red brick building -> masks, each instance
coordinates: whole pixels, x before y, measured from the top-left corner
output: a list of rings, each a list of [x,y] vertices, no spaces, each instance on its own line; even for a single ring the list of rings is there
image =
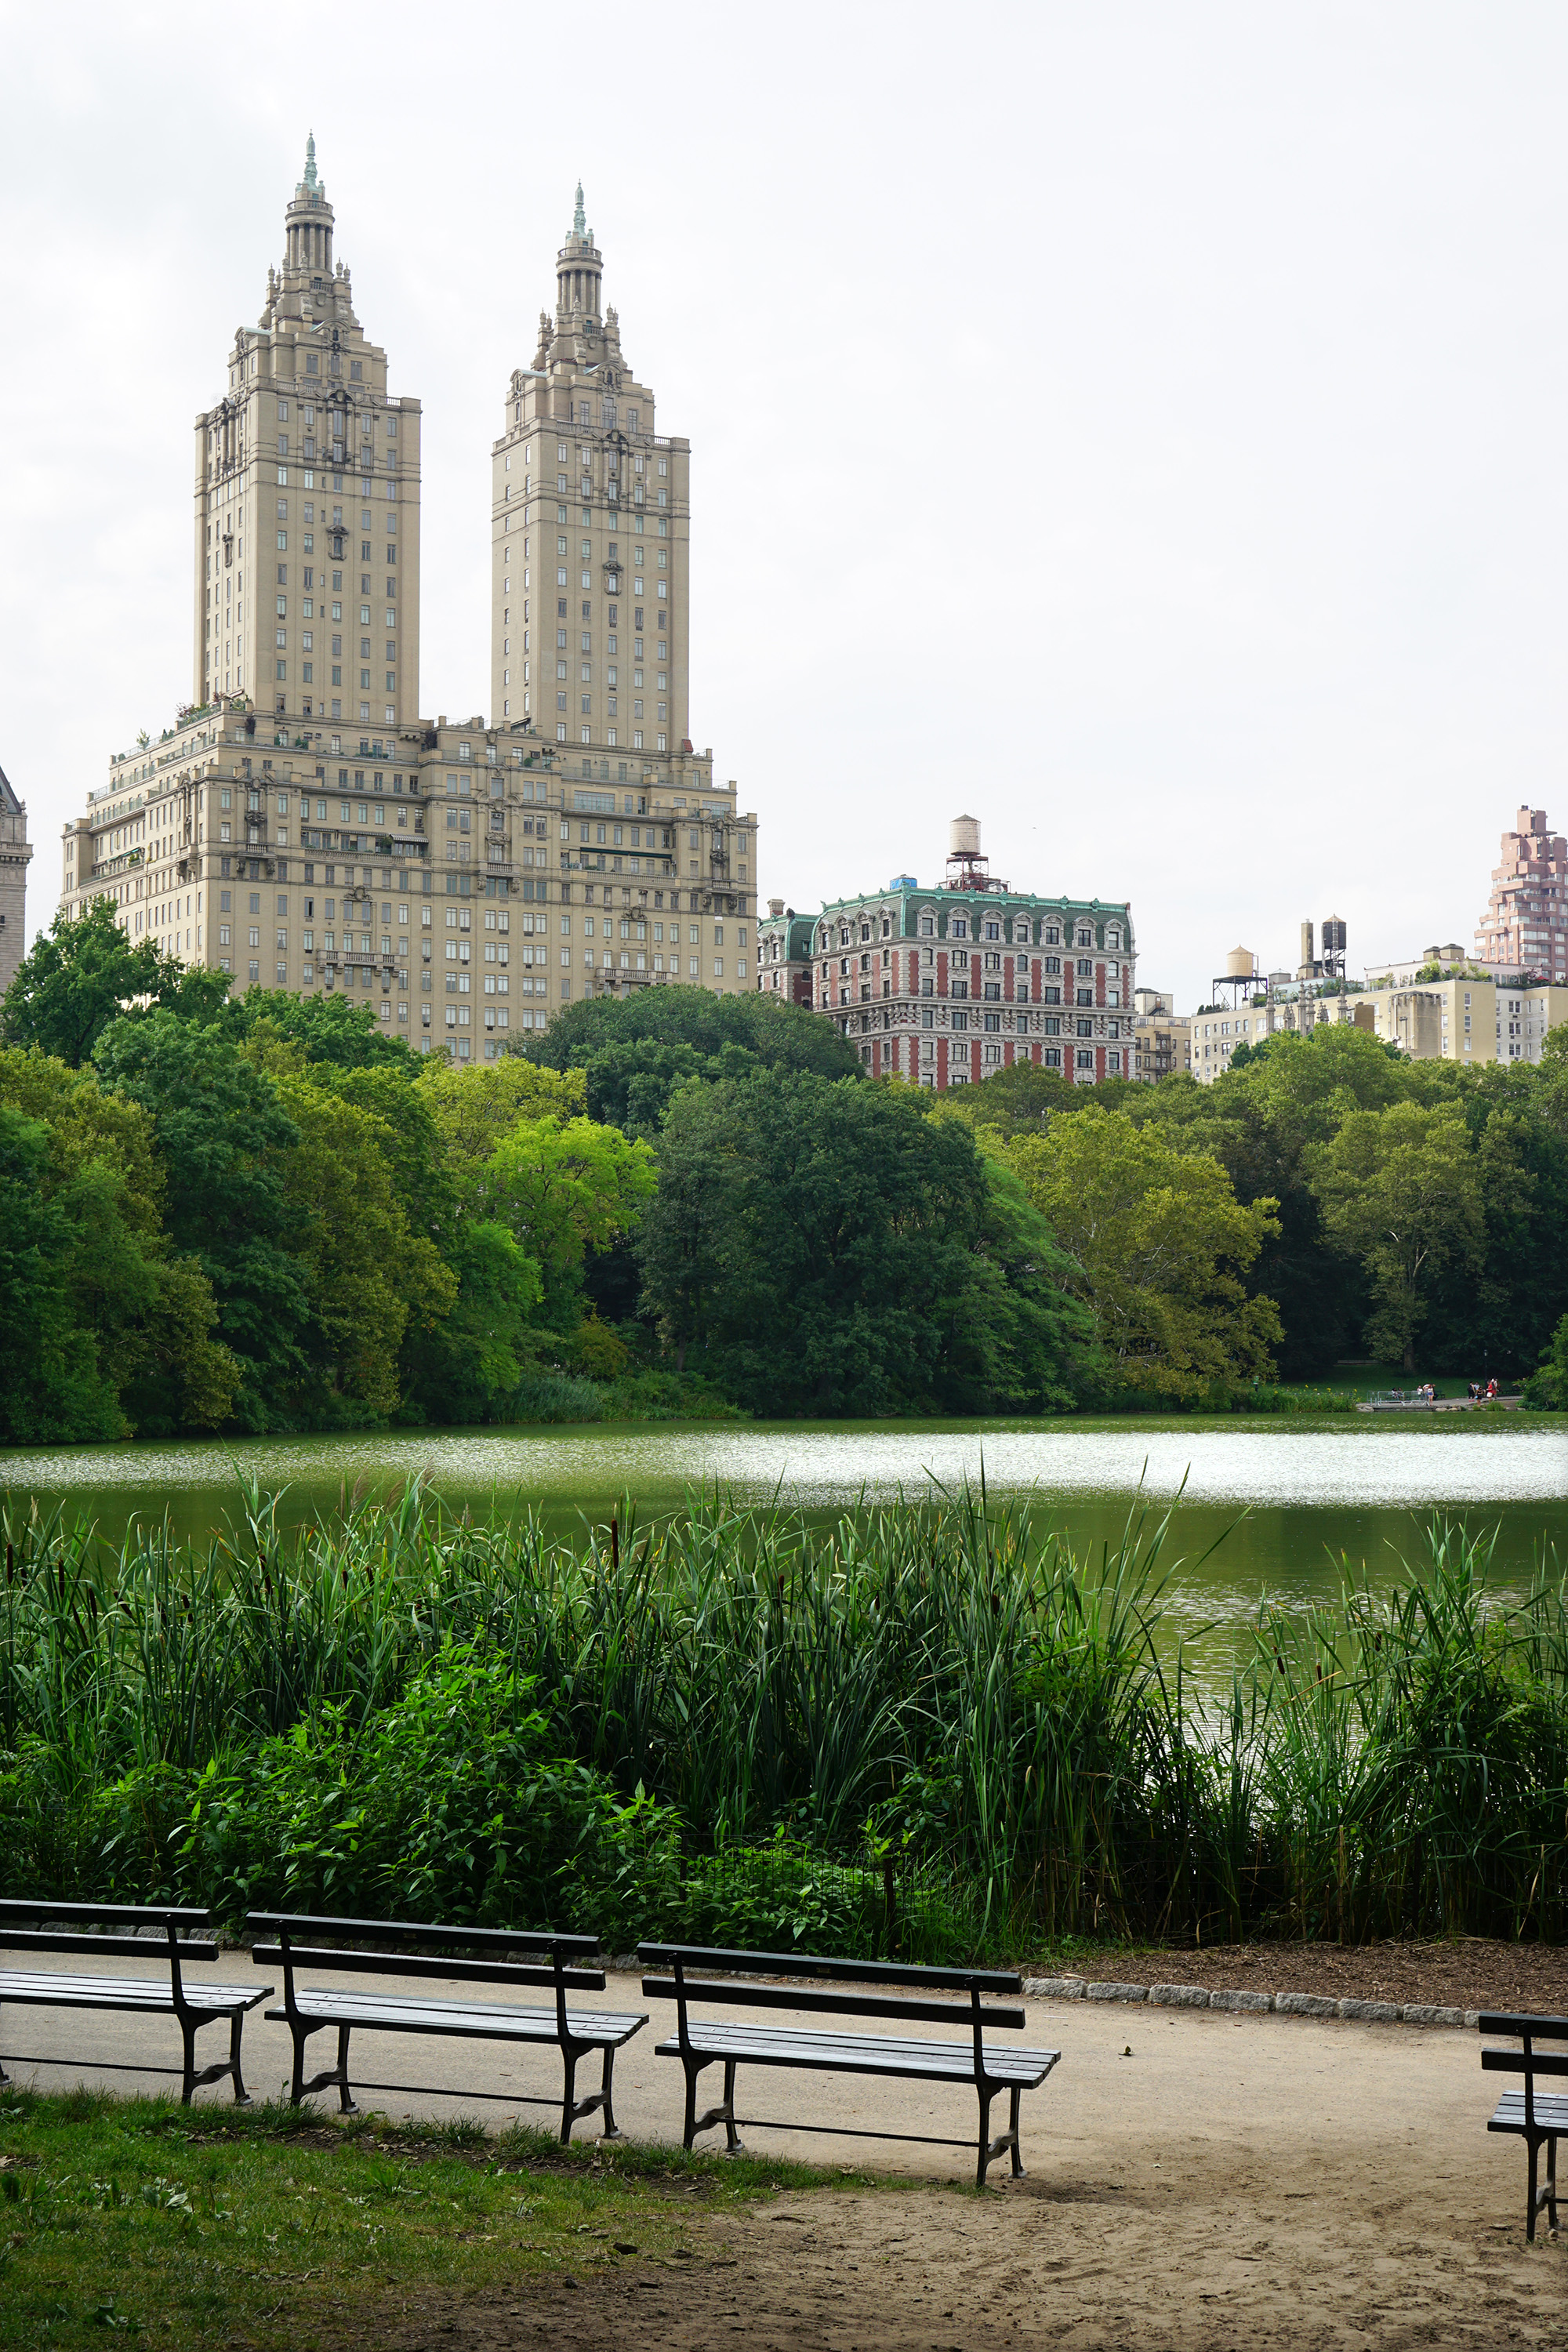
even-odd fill
[[[946,880],[924,890],[911,876],[896,877],[884,890],[826,905],[815,919],[780,908],[759,925],[758,986],[812,1004],[856,1043],[871,1075],[895,1075],[939,1089],[978,1081],[1017,1060],[1028,1060],[1081,1084],[1133,1075],[1134,933],[1128,902],[1049,898],[1017,891],[989,876],[974,819],[955,821]]]

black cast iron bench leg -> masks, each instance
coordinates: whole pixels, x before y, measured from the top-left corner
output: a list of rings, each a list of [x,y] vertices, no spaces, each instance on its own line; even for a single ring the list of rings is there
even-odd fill
[[[986,2184],[989,2163],[1006,2150],[1010,2151],[1012,2178],[1026,2178],[1021,2158],[1020,2137],[1020,2109],[1023,2085],[1010,2085],[1008,2133],[992,2140],[989,2130],[990,2108],[994,2091],[1002,2085],[979,2085],[980,2116],[976,2186],[983,2189]]]
[[[304,2096],[320,2089],[336,2086],[340,2092],[341,2111],[344,2116],[360,2113],[349,2088],[348,2067],[351,2025],[343,2022],[338,2026],[338,2049],[336,2067],[315,2077],[308,2085],[303,2079],[307,2042],[311,2032],[322,2029],[303,2020],[289,2021],[295,2051],[289,2102],[297,2106]]]
[[[604,2121],[603,2137],[617,2140],[621,2136],[615,2121],[613,2106],[613,2074],[615,2053],[613,2047],[606,2045],[603,2053],[603,2063],[601,2100]]]
[[[722,2120],[726,2129],[726,2154],[744,2152],[734,2121],[734,2086],[738,2059],[724,2059],[724,2092],[721,2105],[708,2110],[700,2118],[696,2114],[696,2094],[698,2078],[704,2065],[715,2061],[697,2059],[683,2053],[682,2062],[686,2075],[686,2108],[683,2144],[688,2152],[692,2148],[695,2134]]]
[[[1558,2136],[1539,2133],[1527,2135],[1528,2170],[1527,2242],[1533,2243],[1538,2212],[1544,2208],[1547,2213],[1549,2228],[1554,2231],[1558,2228],[1556,2166]],[[1538,2186],[1540,2151],[1543,2143],[1546,2150],[1546,2177],[1543,2188]]]
[[[232,2077],[234,2102],[238,2106],[247,2106],[253,2102],[244,2084],[241,2068],[241,2048],[244,2013],[236,2011],[231,2018],[231,2042],[229,2070]]]

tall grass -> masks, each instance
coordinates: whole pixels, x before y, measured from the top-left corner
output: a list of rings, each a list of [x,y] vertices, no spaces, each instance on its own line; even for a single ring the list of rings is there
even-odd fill
[[[378,1801],[354,1776],[386,1771],[388,1726],[417,1725],[424,1792],[400,1782],[396,1804],[439,1808],[444,1748],[429,1692],[457,1657],[483,1664],[489,1713],[451,1722],[449,1769],[467,1772],[509,1706],[543,1725],[504,1750],[514,1780],[542,1752],[605,1791],[593,1851],[620,1840],[616,1919],[706,1917],[745,1864],[784,1906],[827,1898],[811,1856],[867,1875],[832,1900],[870,1920],[902,1884],[942,1887],[955,1940],[998,1949],[1048,1937],[1120,1933],[1223,1939],[1262,1929],[1349,1938],[1435,1929],[1561,1937],[1568,1922],[1568,1589],[1545,1556],[1523,1601],[1498,1597],[1487,1543],[1456,1524],[1434,1522],[1426,1554],[1384,1598],[1348,1580],[1337,1606],[1296,1616],[1265,1606],[1251,1658],[1222,1706],[1194,1706],[1184,1659],[1160,1641],[1169,1519],[1137,1507],[1117,1544],[1081,1559],[1037,1516],[965,1492],[931,1509],[857,1512],[825,1531],[787,1512],[743,1512],[710,1495],[677,1518],[643,1529],[628,1506],[574,1542],[546,1535],[542,1524],[478,1525],[414,1483],[386,1505],[358,1499],[298,1530],[256,1486],[203,1546],[134,1526],[117,1549],[26,1505],[0,1509],[0,1890],[179,1892],[233,1903],[236,1885],[300,1885],[264,1853],[217,1867],[192,1824],[208,1790],[247,1786],[288,1759],[331,1755],[343,1808]],[[356,1868],[349,1837],[334,1846],[335,1886]],[[356,1882],[355,1901],[394,1900],[393,1884]],[[439,1835],[419,1825],[427,1886]],[[237,1801],[234,1822],[277,1820]]]

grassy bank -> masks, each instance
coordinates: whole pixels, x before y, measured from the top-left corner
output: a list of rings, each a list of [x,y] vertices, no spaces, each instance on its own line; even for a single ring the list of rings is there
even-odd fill
[[[1195,1938],[1467,1933],[1561,1938],[1568,1923],[1568,1592],[1554,1565],[1510,1606],[1489,1589],[1486,1543],[1442,1522],[1392,1596],[1349,1588],[1332,1611],[1260,1613],[1253,1658],[1218,1710],[1194,1708],[1182,1667],[1159,1663],[1164,1522],[1134,1514],[1119,1547],[1079,1559],[1043,1521],[964,1496],[934,1514],[888,1510],[824,1528],[708,1505],[640,1533],[626,1514],[574,1544],[537,1526],[474,1527],[413,1486],[391,1507],[364,1507],[297,1532],[255,1491],[226,1532],[198,1548],[134,1528],[118,1549],[26,1510],[6,1517],[0,1625],[0,1889],[201,1900],[232,1918],[249,1905],[593,1927],[617,1950],[648,1932],[924,1957],[1026,1951],[1062,1936]]]
[[[698,2217],[739,2210],[762,2192],[844,2178],[768,2159],[687,2158],[679,2150],[559,2148],[543,2134],[511,2132],[489,2142],[478,2126],[397,2127],[378,2117],[327,2126],[313,2113],[259,2107],[248,2113],[84,2093],[51,2097],[0,2090],[0,2346],[101,2345],[105,2333],[144,2334],[171,2347],[236,2339],[293,2352],[395,2332],[409,2306],[503,2291],[509,2305],[526,2307],[531,2287],[566,2276],[582,2283],[608,2268],[696,2267],[718,2249]]]

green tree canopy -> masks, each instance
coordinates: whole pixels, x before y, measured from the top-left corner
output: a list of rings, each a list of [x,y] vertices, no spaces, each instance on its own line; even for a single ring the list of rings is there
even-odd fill
[[[174,959],[160,955],[150,940],[132,944],[108,898],[92,898],[74,919],[62,908],[18,969],[0,1006],[0,1041],[16,1046],[33,1046],[75,1068],[87,1060],[105,1029],[136,1001],[178,994],[186,977],[184,968]]]
[[[95,1075],[37,1053],[0,1049],[0,1101],[26,1123],[26,1136],[13,1121],[12,1181],[27,1156],[38,1239],[33,1282],[13,1297],[4,1285],[5,1342],[0,1384],[14,1391],[4,1414],[16,1429],[72,1439],[216,1426],[228,1417],[240,1369],[216,1335],[216,1311],[209,1285],[195,1259],[174,1255],[162,1221],[163,1172],[148,1116],[138,1105],[100,1087]],[[27,1289],[44,1286],[29,1307]]]
[[[1052,1121],[1046,1134],[1018,1138],[1004,1148],[1031,1200],[1076,1263],[1078,1285],[1092,1307],[1101,1346],[1123,1385],[1188,1402],[1270,1373],[1280,1326],[1272,1300],[1246,1293],[1243,1277],[1276,1222],[1270,1200],[1238,1203],[1225,1169],[1206,1155],[1175,1150],[1152,1125],[1141,1127],[1125,1113],[1093,1105]]]
[[[1391,1356],[1414,1370],[1415,1340],[1438,1278],[1450,1265],[1473,1275],[1481,1266],[1485,1229],[1481,1164],[1458,1106],[1402,1102],[1382,1111],[1352,1110],[1316,1156],[1311,1175],[1330,1239],[1362,1265],[1369,1284],[1373,1304],[1365,1340],[1372,1354]]]
[[[696,987],[662,985],[620,999],[588,1000],[562,1010],[545,1031],[512,1046],[512,1052],[543,1067],[585,1072],[588,1115],[633,1132],[652,1135],[675,1088],[689,1078],[738,1079],[759,1068],[811,1073],[828,1077],[862,1076],[858,1055],[834,1025],[808,1010],[752,993],[720,996]]]
[[[811,1074],[770,1072],[682,1088],[672,1099],[658,1142],[659,1191],[644,1213],[638,1243],[647,1303],[678,1361],[715,1374],[757,1412],[776,1414],[895,1412],[1063,1401],[1072,1388],[1084,1332],[1049,1281],[1055,1244],[1018,1197],[993,1190],[984,1158],[963,1123],[931,1119],[910,1094]]]
[[[300,1141],[299,1129],[281,1107],[274,1082],[215,1027],[198,1027],[161,1008],[141,1019],[117,1021],[100,1037],[94,1055],[101,1080],[148,1111],[166,1174],[166,1221],[175,1249],[198,1260],[217,1302],[221,1337],[240,1362],[243,1378],[234,1412],[242,1427],[257,1430],[293,1425],[293,1397],[306,1371],[310,1307],[301,1271],[289,1245],[299,1219],[287,1190],[288,1159]]]

